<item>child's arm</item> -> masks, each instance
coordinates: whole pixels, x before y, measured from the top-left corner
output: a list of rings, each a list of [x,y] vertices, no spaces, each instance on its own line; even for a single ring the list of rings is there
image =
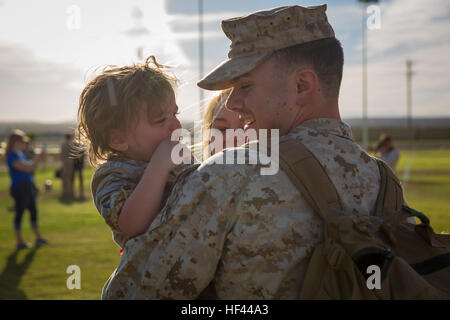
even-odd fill
[[[128,236],[133,237],[145,232],[156,216],[158,214],[162,199],[164,190],[170,170],[177,166],[171,160],[171,152],[173,147],[180,142],[174,141],[166,140],[161,143],[156,150],[141,179],[135,189],[125,203],[119,216],[118,223],[120,230]]]

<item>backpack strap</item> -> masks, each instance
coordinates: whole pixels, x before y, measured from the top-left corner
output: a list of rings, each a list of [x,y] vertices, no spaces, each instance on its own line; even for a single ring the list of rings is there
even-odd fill
[[[318,160],[305,145],[298,140],[280,137],[280,150],[279,155],[280,167],[288,176],[291,182],[295,185],[307,202],[314,210],[325,221],[334,214],[343,210],[343,205],[334,185]]]
[[[407,207],[404,201],[403,194],[403,190],[400,182],[390,167],[383,160],[373,157],[378,166],[380,174],[380,186],[376,204],[376,208],[375,215],[383,220],[384,227],[386,227],[393,231],[398,225],[406,220],[412,214],[406,209]]]
[[[281,136],[279,142],[279,165],[299,191],[306,201],[313,209],[325,222],[331,217],[342,213],[344,207],[335,187],[325,170],[319,161],[309,149],[299,140]],[[377,158],[373,158],[376,162],[379,168],[381,178],[379,191],[376,203],[376,215],[383,220],[383,228],[391,239],[391,233],[399,223],[403,222],[410,214],[404,208],[403,191],[400,182],[388,165],[383,161]]]
[[[380,179],[379,191],[378,194],[376,202],[375,216],[382,218],[383,218],[384,204],[384,200],[386,196],[387,190],[387,183],[388,185],[387,178],[387,170],[383,163],[380,159],[373,157],[373,158],[376,162],[379,169]]]
[[[397,247],[397,241],[394,233],[401,223],[406,222],[409,216],[417,216],[423,221],[429,220],[423,214],[408,207],[404,201],[402,185],[391,168],[383,160],[373,157],[378,166],[380,174],[380,187],[376,203],[376,216],[382,219],[382,222],[378,230],[387,237],[392,247]]]
[[[404,202],[403,195],[403,191],[400,182],[392,170],[383,160],[373,157],[376,162],[378,166],[381,180],[380,181],[380,186],[378,195],[376,203],[376,208],[375,215],[381,218],[386,219],[390,218],[388,214],[400,211]]]

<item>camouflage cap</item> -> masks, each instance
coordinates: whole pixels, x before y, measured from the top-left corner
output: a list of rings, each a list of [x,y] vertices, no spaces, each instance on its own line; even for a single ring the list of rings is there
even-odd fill
[[[327,4],[317,6],[308,7],[296,6],[285,6],[256,12],[246,16],[233,18],[222,21],[222,28],[226,36],[232,41],[228,55],[228,59],[219,65],[198,83],[199,87],[209,90],[219,90],[231,87],[231,80],[236,78],[252,70],[270,56],[277,50],[295,45],[335,36],[334,32],[327,19],[326,12]]]

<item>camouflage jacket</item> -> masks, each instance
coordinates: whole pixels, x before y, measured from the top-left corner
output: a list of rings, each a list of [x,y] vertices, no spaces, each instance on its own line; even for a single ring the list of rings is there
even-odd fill
[[[215,163],[218,157],[223,157],[234,149],[227,149],[205,161],[200,167],[187,170],[179,176],[165,207],[145,233],[128,241],[119,265],[104,286],[102,299],[195,299],[209,286],[215,288],[218,299],[297,299],[312,250],[323,238],[323,224],[282,170],[273,175],[261,175],[259,165],[231,165]],[[340,121],[332,119],[312,119],[305,122],[288,133],[289,137],[300,140],[314,153],[326,170],[337,189],[346,209],[373,214],[380,180],[377,164],[353,140],[349,126]]]

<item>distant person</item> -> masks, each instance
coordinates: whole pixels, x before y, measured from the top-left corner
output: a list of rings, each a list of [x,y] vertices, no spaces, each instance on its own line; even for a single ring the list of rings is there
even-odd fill
[[[60,156],[61,156],[62,167],[61,171],[62,185],[63,188],[62,193],[62,199],[74,199],[73,186],[74,168],[75,162],[72,156],[73,144],[73,137],[72,132],[67,131],[64,135],[65,139],[61,146],[61,152]]]
[[[25,149],[23,152],[26,156],[28,159],[33,160],[33,159],[35,156],[34,146],[35,134],[28,134],[26,135],[28,139],[26,139],[25,144]]]
[[[378,144],[376,148],[376,152],[375,156],[381,159],[387,163],[394,171],[396,171],[396,167],[399,159],[399,150],[393,145],[392,138],[386,134],[382,134],[379,139],[379,140]]]
[[[204,160],[218,152],[222,151],[225,148],[238,147],[236,138],[234,141],[226,141],[226,129],[243,129],[244,124],[242,119],[240,119],[238,113],[225,108],[225,103],[231,91],[232,90],[223,90],[223,91],[213,98],[207,108],[203,118],[202,129],[202,159]],[[219,130],[223,136],[223,141],[221,143],[215,143],[211,139],[211,129]]]
[[[14,130],[9,137],[6,152],[6,160],[9,172],[11,178],[10,193],[15,202],[15,208],[14,227],[17,243],[17,250],[31,247],[29,244],[24,242],[21,233],[21,223],[23,214],[26,208],[30,211],[30,216],[31,226],[34,232],[36,238],[35,245],[39,246],[49,243],[40,234],[38,227],[37,194],[37,190],[34,182],[33,173],[36,169],[38,165],[43,159],[45,155],[45,149],[31,161],[26,156],[23,152],[25,149],[28,138],[22,130]]]
[[[77,143],[74,143],[74,154],[76,153],[76,156],[74,155],[74,163],[73,178],[72,176],[73,182],[72,186],[76,183],[74,181],[78,179],[79,193],[79,199],[82,200],[85,198],[84,192],[83,171],[85,159],[85,152],[83,148],[84,147]]]

